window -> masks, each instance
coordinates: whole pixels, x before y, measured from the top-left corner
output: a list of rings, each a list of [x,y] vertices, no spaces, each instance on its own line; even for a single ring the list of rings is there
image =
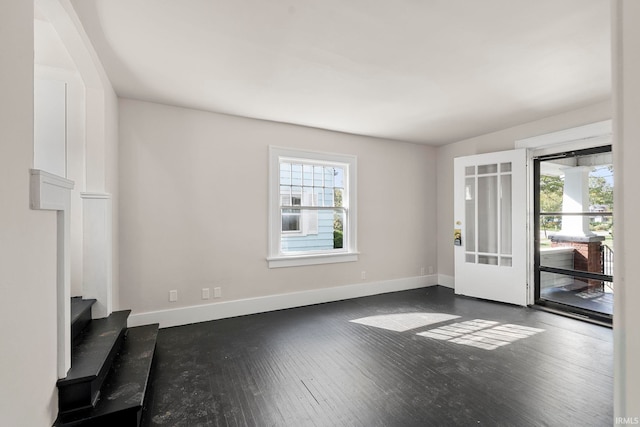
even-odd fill
[[[321,153],[270,147],[270,248],[268,260],[269,268],[352,261],[357,261],[355,215],[355,191],[356,160],[354,156]]]
[[[465,262],[470,263],[497,265],[504,267],[512,267],[512,201],[512,162],[465,166],[465,213],[466,223]]]

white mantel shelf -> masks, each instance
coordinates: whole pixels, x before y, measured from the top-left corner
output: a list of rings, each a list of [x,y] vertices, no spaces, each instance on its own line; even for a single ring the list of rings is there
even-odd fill
[[[30,198],[30,208],[36,210],[66,210],[68,207],[68,200],[70,192],[74,187],[74,181],[59,176],[42,170],[35,169],[31,169],[31,178],[30,183],[31,187]]]

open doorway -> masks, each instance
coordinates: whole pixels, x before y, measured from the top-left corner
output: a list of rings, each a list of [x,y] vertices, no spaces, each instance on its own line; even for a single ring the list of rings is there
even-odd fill
[[[613,213],[614,207],[613,192],[614,184],[611,145],[544,156],[534,158],[535,225],[534,235],[535,245],[535,304],[583,316],[602,322],[611,323],[613,318],[613,244],[614,234]]]

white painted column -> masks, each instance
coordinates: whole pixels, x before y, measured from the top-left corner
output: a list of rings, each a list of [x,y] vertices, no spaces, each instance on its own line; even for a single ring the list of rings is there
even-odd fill
[[[564,175],[563,212],[570,213],[577,213],[589,211],[589,174],[592,168],[584,166],[563,168]],[[564,216],[562,219],[562,230],[556,235],[576,237],[586,237],[595,235],[589,229],[589,216]]]
[[[112,202],[110,194],[102,193],[80,193],[83,202],[83,298],[93,298],[97,300],[92,309],[92,318],[106,318],[112,311],[112,262]]]
[[[58,311],[57,322],[58,356],[58,378],[65,378],[71,366],[71,345],[70,294],[71,275],[70,248],[70,200],[71,192],[75,182],[44,171],[31,169],[30,209],[39,210],[57,210],[57,275],[56,282]]]

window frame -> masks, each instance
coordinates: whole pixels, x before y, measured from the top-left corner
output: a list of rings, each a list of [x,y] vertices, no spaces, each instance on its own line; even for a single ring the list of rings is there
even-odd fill
[[[357,195],[356,191],[357,163],[357,157],[352,155],[329,153],[279,147],[269,145],[269,213],[268,262],[269,268],[275,268],[358,261],[357,243],[357,227],[356,222],[357,216],[356,203]],[[284,253],[281,248],[282,235],[286,233],[282,231],[282,223],[280,199],[280,163],[283,159],[285,161],[339,166],[344,168],[344,185],[343,204],[345,214],[343,248],[339,250]]]

